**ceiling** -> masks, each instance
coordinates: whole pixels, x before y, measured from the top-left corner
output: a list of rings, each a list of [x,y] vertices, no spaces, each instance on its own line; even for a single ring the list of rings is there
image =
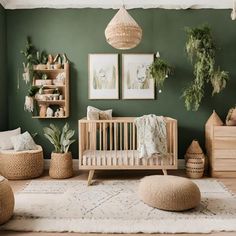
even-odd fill
[[[152,8],[177,9],[190,9],[188,8],[197,9],[204,9],[208,8],[217,9],[232,9],[233,3],[234,0],[0,0],[0,2],[4,8],[9,9],[22,9],[45,8],[56,8],[60,9],[67,8],[100,8],[107,9],[111,8],[115,9],[119,8],[123,3],[127,9],[138,8],[145,8],[143,9]]]

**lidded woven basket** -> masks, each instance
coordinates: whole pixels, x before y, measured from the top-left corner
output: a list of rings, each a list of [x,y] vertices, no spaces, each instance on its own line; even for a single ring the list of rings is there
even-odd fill
[[[142,38],[142,30],[138,24],[137,23],[126,10],[123,6],[119,10],[109,23],[105,30],[105,36],[108,43],[113,47],[117,49],[130,49],[136,47],[140,42]]]
[[[193,140],[191,144],[187,150],[185,155],[186,165],[186,173],[188,177],[193,178],[200,178],[203,176],[204,172],[205,157],[203,152],[197,140]]]

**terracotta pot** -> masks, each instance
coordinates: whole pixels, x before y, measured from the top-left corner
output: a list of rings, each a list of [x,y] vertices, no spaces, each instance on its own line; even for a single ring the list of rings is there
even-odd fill
[[[64,179],[69,178],[73,176],[73,169],[72,156],[71,152],[67,153],[54,153],[54,151],[51,155],[50,167],[49,172],[50,177],[56,179]]]

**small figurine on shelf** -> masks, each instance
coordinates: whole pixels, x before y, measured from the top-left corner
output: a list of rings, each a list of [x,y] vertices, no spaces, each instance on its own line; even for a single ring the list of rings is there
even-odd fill
[[[41,104],[40,107],[40,114],[39,114],[41,118],[45,118],[47,113],[47,105],[43,104]]]
[[[65,80],[66,76],[66,73],[64,72],[60,73],[56,76],[56,79],[52,82],[56,85],[64,85]]]
[[[54,115],[54,116],[58,118],[60,115],[59,109],[57,109]]]
[[[47,69],[54,69],[52,67],[53,61],[53,57],[50,53],[48,56]]]
[[[64,115],[64,108],[62,107],[60,107],[59,112],[59,117],[63,117]]]
[[[68,59],[65,53],[64,53],[62,57],[62,63],[64,67],[64,64],[68,63]]]
[[[60,54],[57,54],[55,58],[54,59],[54,69],[60,69],[62,64],[61,63],[61,59]]]
[[[48,106],[46,113],[46,117],[53,117],[53,110],[49,107]]]

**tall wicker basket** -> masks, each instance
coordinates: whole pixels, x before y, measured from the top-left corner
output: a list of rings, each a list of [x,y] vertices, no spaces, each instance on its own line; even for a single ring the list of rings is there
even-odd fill
[[[13,213],[14,207],[14,197],[13,192],[7,180],[1,176],[0,177],[0,225],[6,223],[11,217]]]
[[[56,179],[64,179],[69,178],[73,176],[73,167],[72,156],[71,152],[65,153],[54,153],[54,151],[51,155],[50,167],[49,172],[50,177]]]
[[[43,155],[43,151],[41,146],[37,146],[37,150],[33,150],[21,151],[18,152],[10,150],[4,151],[0,151],[0,174],[4,176],[5,178],[13,180],[17,180],[30,179],[38,177],[43,173],[44,161]]]
[[[199,141],[193,140],[191,144],[187,150],[185,157],[186,163],[186,173],[189,178],[200,178],[203,176],[204,172],[204,163],[205,157],[201,148],[198,142]]]

